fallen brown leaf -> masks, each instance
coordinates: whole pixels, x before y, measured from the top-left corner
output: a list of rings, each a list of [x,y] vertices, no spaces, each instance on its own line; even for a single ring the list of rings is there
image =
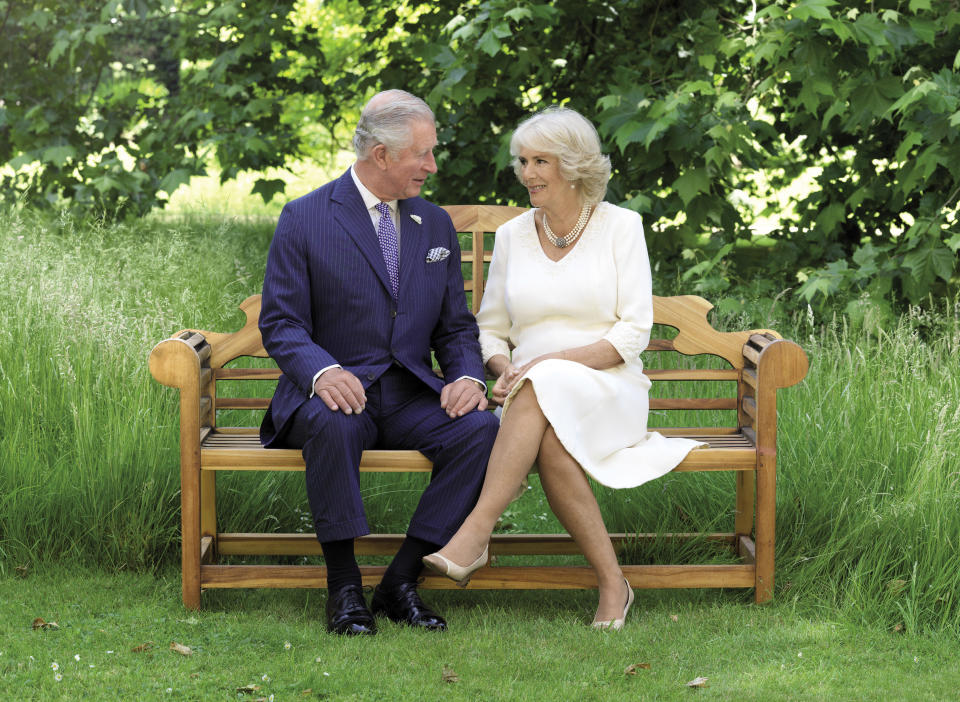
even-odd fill
[[[28,574],[28,566],[24,565],[20,565],[15,567],[15,571],[18,577],[22,578],[26,578]]]
[[[152,641],[148,641],[141,644],[132,648],[131,652],[137,653],[141,653],[152,649],[154,645]]]
[[[237,692],[243,694],[251,694],[261,689],[259,685],[251,684],[237,688]]]
[[[459,676],[450,668],[444,666],[441,678],[442,682],[451,683],[459,682]]]
[[[680,621],[679,620],[678,615],[673,614],[675,615],[670,615],[670,617],[671,621],[676,622]]]
[[[894,594],[898,594],[904,589],[907,584],[906,580],[900,579],[895,579],[890,581],[886,585],[887,589]]]
[[[313,689],[309,688],[304,690],[301,693],[301,695],[305,696],[313,694]]]
[[[59,625],[55,622],[47,622],[42,618],[38,617],[33,620],[32,625],[32,629],[36,630],[39,629],[43,629],[54,630],[59,629]]]
[[[193,651],[188,647],[173,641],[170,644],[170,650],[171,650],[181,655],[186,656],[192,655]]]
[[[652,666],[648,663],[636,663],[630,665],[625,669],[624,673],[628,675],[636,675],[638,670],[649,670]]]
[[[904,626],[902,622],[899,622],[893,626],[893,632],[898,633],[903,633],[904,629]]]
[[[708,678],[699,676],[693,680],[686,683],[686,686],[690,687],[699,688],[706,687]]]

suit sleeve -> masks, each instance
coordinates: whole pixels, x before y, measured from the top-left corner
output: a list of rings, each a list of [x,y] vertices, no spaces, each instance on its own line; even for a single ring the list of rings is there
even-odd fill
[[[477,380],[485,377],[484,368],[481,360],[477,324],[467,305],[461,268],[461,256],[456,232],[449,217],[444,212],[443,217],[448,233],[450,255],[447,259],[447,276],[440,316],[431,336],[431,345],[445,379],[456,379],[466,375]]]
[[[311,294],[305,231],[300,217],[286,206],[280,216],[269,251],[264,282],[259,323],[264,348],[277,363],[284,375],[308,398],[312,392],[313,379],[319,370],[339,362],[312,340]]]

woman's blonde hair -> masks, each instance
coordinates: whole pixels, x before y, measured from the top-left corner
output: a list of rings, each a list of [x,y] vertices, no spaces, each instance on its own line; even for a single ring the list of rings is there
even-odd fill
[[[609,157],[602,154],[599,136],[592,123],[576,111],[569,108],[553,106],[537,113],[520,123],[512,135],[510,146],[514,170],[518,180],[522,177],[518,153],[522,147],[557,156],[559,163],[559,170],[562,177],[573,184],[579,185],[583,204],[595,205],[601,201],[605,194],[611,170]]]

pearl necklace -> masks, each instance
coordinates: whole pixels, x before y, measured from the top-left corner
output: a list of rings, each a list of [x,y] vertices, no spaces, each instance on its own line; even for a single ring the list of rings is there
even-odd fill
[[[559,236],[555,235],[548,223],[545,212],[543,215],[542,222],[544,233],[548,240],[555,246],[562,249],[573,243],[582,232],[591,214],[591,205],[585,205],[582,209],[575,225],[565,236]]]

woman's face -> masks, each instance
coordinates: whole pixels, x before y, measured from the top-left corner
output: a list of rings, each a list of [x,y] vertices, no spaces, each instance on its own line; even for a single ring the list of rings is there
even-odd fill
[[[528,190],[531,206],[548,210],[567,209],[571,201],[575,200],[576,192],[571,183],[560,174],[558,156],[522,147],[516,155],[520,167],[519,173],[521,182]]]

